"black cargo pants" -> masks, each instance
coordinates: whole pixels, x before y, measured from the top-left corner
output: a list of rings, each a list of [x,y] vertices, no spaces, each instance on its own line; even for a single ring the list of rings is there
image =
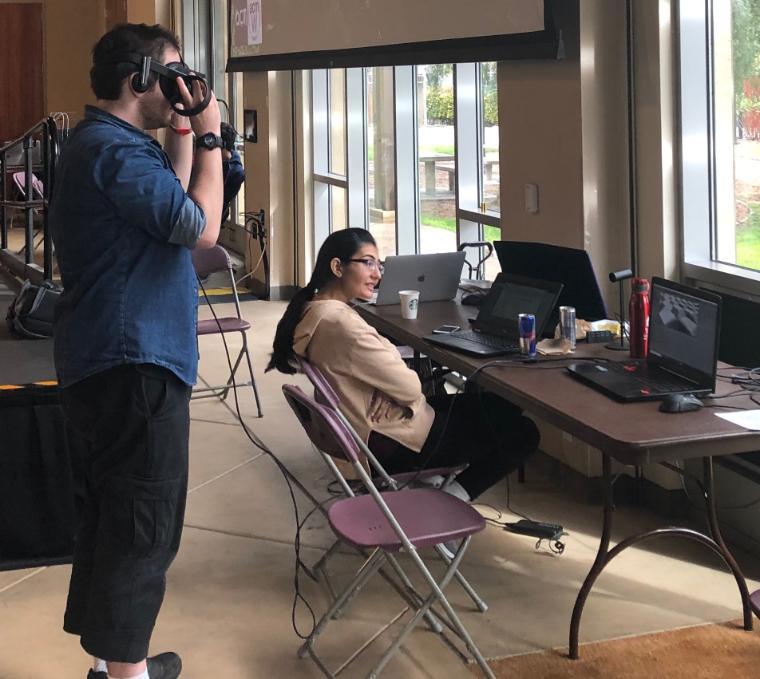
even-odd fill
[[[78,519],[73,566],[63,629],[80,637],[82,647],[90,654],[109,661],[136,662],[146,658],[151,635],[164,596],[166,572],[178,550],[182,530],[187,488],[190,389],[170,371],[150,364],[117,366],[61,390],[61,402],[72,440],[72,461]]]

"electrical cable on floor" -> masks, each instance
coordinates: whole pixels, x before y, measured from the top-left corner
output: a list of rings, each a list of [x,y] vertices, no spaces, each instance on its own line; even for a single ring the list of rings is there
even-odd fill
[[[219,320],[207,295],[201,279],[196,277],[221,335],[230,372],[236,412],[241,426],[244,432],[253,445],[271,458],[279,469],[287,485],[293,508],[296,527],[296,533],[294,539],[295,562],[294,573],[294,596],[291,614],[292,626],[297,636],[302,639],[308,639],[311,633],[305,635],[300,632],[296,620],[296,612],[299,599],[309,612],[312,620],[312,633],[316,625],[316,618],[313,608],[301,593],[299,575],[301,569],[311,576],[310,570],[302,560],[300,554],[301,533],[302,523],[300,519],[299,511],[292,484],[289,476],[290,472],[273,451],[254,433],[250,430],[244,421],[240,409],[237,390],[237,385],[233,371],[233,367],[228,345]],[[318,505],[315,510],[322,505]]]

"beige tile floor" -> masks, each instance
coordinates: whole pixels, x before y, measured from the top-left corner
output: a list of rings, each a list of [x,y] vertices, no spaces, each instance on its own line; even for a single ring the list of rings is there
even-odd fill
[[[292,507],[285,483],[272,461],[247,442],[229,407],[215,399],[192,403],[190,491],[182,549],[168,577],[168,591],[153,640],[153,652],[174,648],[183,656],[187,679],[247,679],[321,676],[312,662],[295,657],[300,642],[290,626],[293,596],[294,526]],[[595,555],[600,525],[600,507],[579,503],[528,467],[528,483],[513,489],[512,506],[536,518],[563,523],[570,534],[562,557],[535,550],[533,540],[490,527],[475,537],[462,569],[491,606],[486,614],[477,613],[461,590],[452,585],[448,593],[486,657],[499,657],[565,645],[574,596]],[[733,580],[712,555],[693,545],[668,542],[631,550],[613,562],[599,581],[586,607],[581,634],[582,641],[600,640],[739,617],[738,595]],[[0,679],[49,677],[79,679],[85,677],[87,659],[75,639],[60,630],[69,566],[0,573]],[[256,370],[265,416],[257,420],[251,390],[242,390],[239,401],[246,423],[318,497],[325,497],[327,475],[281,396],[280,384],[304,379],[263,372],[275,326],[285,306],[281,303],[247,302],[244,311],[254,324],[252,335]],[[330,625],[318,645],[328,660],[339,661],[345,649],[352,649],[403,606],[379,578],[363,591],[343,618]],[[466,666],[425,628],[419,628],[387,668],[384,677],[469,677]],[[302,558],[312,563],[332,540],[322,517],[313,517],[302,534]],[[224,375],[225,358],[217,338],[202,338],[201,377],[216,384]],[[622,535],[661,523],[651,512],[635,508],[619,509],[615,534]],[[347,552],[333,560],[332,571],[337,582],[345,580],[360,562]],[[301,577],[304,594],[317,612],[324,610],[326,598],[321,587]],[[382,647],[375,645],[344,676],[364,676]],[[760,571],[757,559],[737,553],[755,588]],[[505,509],[504,486],[497,487],[483,499],[498,509]],[[301,630],[309,627],[308,613],[299,607],[297,618]],[[301,511],[310,505],[297,495]]]

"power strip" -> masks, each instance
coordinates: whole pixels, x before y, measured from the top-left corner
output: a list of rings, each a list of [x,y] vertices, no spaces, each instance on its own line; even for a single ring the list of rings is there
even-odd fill
[[[505,524],[503,529],[516,533],[535,537],[539,539],[557,540],[564,534],[563,525],[555,524],[522,519],[516,522]]]

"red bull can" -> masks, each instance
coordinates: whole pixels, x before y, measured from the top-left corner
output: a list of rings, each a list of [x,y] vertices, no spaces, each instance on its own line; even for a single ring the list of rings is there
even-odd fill
[[[521,354],[532,358],[536,356],[536,322],[534,314],[520,313],[518,319],[520,350]]]

